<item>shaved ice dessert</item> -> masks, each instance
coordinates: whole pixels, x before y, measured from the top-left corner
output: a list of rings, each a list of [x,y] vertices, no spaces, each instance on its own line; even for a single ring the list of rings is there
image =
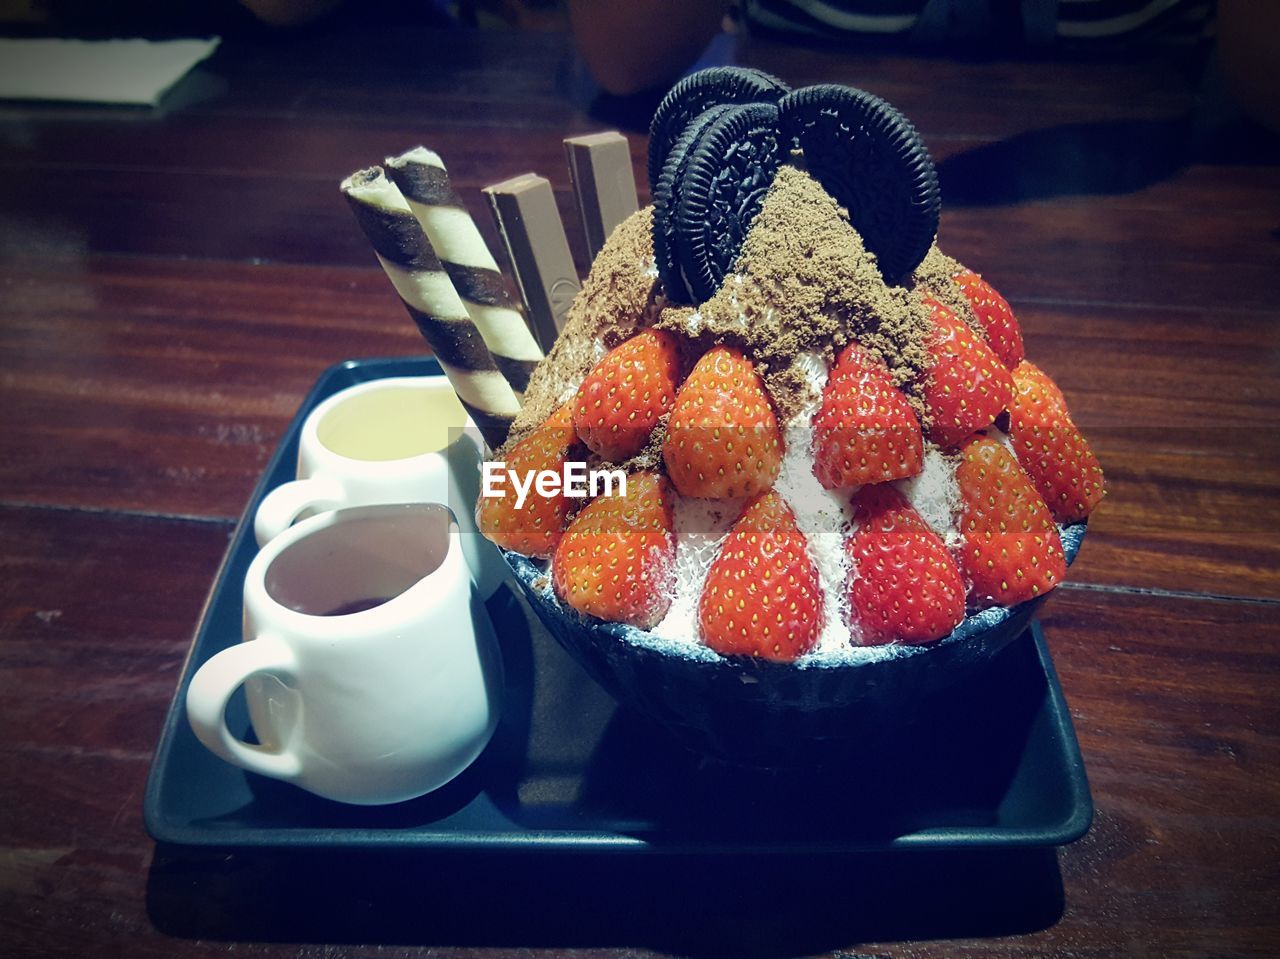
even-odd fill
[[[482,499],[478,526],[508,557],[550,631],[612,692],[714,752],[741,756],[740,745],[842,737],[872,707],[887,711],[960,679],[1020,632],[1034,609],[1062,580],[1103,490],[1102,471],[1050,377],[1026,357],[1020,329],[1009,305],[989,283],[939,250],[937,175],[915,130],[893,107],[862,91],[828,85],[795,90],[757,71],[723,68],[692,75],[671,91],[656,114],[649,149],[654,203],[620,224],[598,255],[554,347],[533,374],[508,440],[494,455],[514,471],[561,470],[567,461],[626,472],[626,492],[586,501],[565,496]]]

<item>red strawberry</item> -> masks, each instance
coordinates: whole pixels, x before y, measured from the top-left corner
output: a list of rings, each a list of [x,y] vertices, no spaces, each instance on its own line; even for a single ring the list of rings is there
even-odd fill
[[[672,527],[671,496],[666,479],[656,473],[645,472],[628,475],[624,495],[597,497],[575,517],[556,549],[552,566],[553,584],[557,595],[576,610],[609,621],[626,623],[646,629],[659,623],[669,607],[674,587],[675,542]]]
[[[1044,502],[1013,455],[1001,442],[980,434],[963,443],[956,478],[961,497],[961,534],[964,541],[959,553],[960,566],[968,584],[970,603],[979,608],[995,605],[1010,606],[1046,593],[1057,585],[1065,575],[1065,561],[1058,531]]]
[[[506,485],[501,496],[481,497],[477,510],[478,529],[498,546],[529,556],[545,558],[551,556],[567,524],[571,501],[562,495],[544,498],[531,489],[520,509],[516,508],[517,496],[512,486]],[[506,458],[506,468],[516,473],[523,485],[545,469],[561,475],[575,438],[571,422],[571,404],[565,404],[534,431],[516,444]]]
[[[922,469],[923,443],[920,425],[906,397],[894,387],[887,367],[857,344],[850,344],[839,356],[823,392],[820,408],[814,419],[814,475],[825,488],[831,489],[883,482],[915,475]]]
[[[1071,420],[1061,391],[1045,373],[1029,361],[1023,361],[1013,372],[1015,391],[1010,408],[1010,434],[1019,463],[1030,477],[1056,520],[1066,523],[1081,520],[1091,513],[1103,496],[1103,474],[1099,463],[1087,442]]]
[[[776,417],[762,381],[749,359],[734,347],[719,346],[711,349],[699,360],[678,393],[668,423],[668,434],[662,454],[674,486],[685,496],[719,499],[750,496],[770,488],[781,470],[782,438]]]
[[[965,615],[965,591],[959,570],[937,534],[932,531],[901,493],[889,485],[872,485],[860,489],[853,502],[857,531],[846,541],[846,552],[851,563],[848,590],[851,624],[860,627],[863,645],[880,645],[893,642],[925,644],[947,636]]]
[[[676,338],[667,331],[646,329],[612,350],[595,365],[580,387],[574,402],[573,423],[578,435],[592,451],[607,460],[618,462],[634,456],[644,448],[659,417],[668,412],[673,405],[679,376],[679,356]]]
[[[1010,375],[986,343],[944,306],[929,296],[923,301],[931,309],[935,330],[926,343],[934,363],[926,373],[923,398],[933,423],[927,434],[929,439],[941,446],[953,446],[973,433],[990,425],[1007,406],[1013,387]]]
[[[708,647],[723,655],[749,655],[781,662],[790,662],[814,647],[822,626],[822,593],[815,565],[809,556],[804,535],[798,530],[792,510],[775,491],[768,491],[750,502],[729,533],[707,575],[699,605],[699,622],[702,639]]]
[[[1012,370],[1024,359],[1025,354],[1020,327],[1008,303],[1003,296],[980,276],[969,270],[964,270],[955,276],[954,280],[968,300],[972,310],[985,332],[987,342],[1005,367]]]

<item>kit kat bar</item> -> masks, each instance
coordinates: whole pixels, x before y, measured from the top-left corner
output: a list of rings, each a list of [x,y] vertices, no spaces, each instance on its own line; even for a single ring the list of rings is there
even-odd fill
[[[568,309],[580,285],[550,183],[547,179],[533,174],[525,174],[488,187],[484,191],[515,274],[535,336],[544,350],[548,352],[564,325]]]
[[[590,255],[593,260],[614,228],[639,208],[630,152],[627,139],[616,131],[565,138],[564,142],[569,171]]]

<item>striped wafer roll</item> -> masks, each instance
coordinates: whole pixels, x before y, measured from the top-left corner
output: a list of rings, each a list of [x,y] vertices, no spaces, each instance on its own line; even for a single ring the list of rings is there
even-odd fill
[[[355,173],[342,182],[341,188],[384,270],[414,322],[431,347],[457,395],[490,446],[496,449],[505,439],[520,403],[496,364],[435,253],[401,193],[378,166]]]
[[[543,354],[527,324],[509,297],[499,268],[468,211],[454,190],[440,156],[420,146],[401,155],[386,160],[387,174],[398,187],[421,225],[501,371],[519,396],[524,392],[530,376]]]

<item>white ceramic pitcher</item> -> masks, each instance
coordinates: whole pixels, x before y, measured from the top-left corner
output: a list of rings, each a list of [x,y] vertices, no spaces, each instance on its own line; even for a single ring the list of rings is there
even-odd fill
[[[300,433],[296,478],[278,486],[264,497],[255,515],[255,535],[260,547],[279,535],[299,518],[345,507],[386,503],[438,502],[455,510],[467,563],[483,595],[488,598],[508,576],[508,570],[493,545],[479,533],[473,521],[485,444],[444,376],[415,376],[378,379],[351,386],[325,399],[306,417]]]
[[[501,662],[491,623],[470,577],[452,511],[435,503],[359,507],[324,513],[294,525],[271,540],[253,560],[245,580],[243,641],[212,656],[194,675],[187,693],[188,718],[199,740],[221,758],[253,772],[293,783],[323,797],[356,804],[392,803],[426,794],[453,779],[480,754],[493,733],[500,712]],[[225,708],[232,694],[243,683],[258,745],[240,741],[225,725]]]

